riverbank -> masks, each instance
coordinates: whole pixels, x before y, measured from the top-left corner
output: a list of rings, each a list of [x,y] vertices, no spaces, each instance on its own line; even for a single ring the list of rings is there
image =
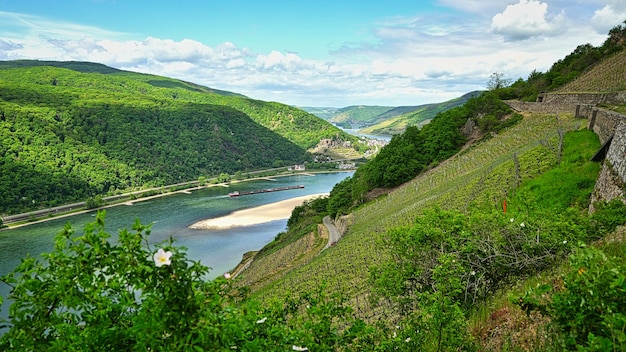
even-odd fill
[[[348,172],[345,170],[314,170],[316,171],[294,172],[272,175],[259,176],[241,180],[233,179],[227,182],[221,183],[211,183],[200,186],[194,186],[172,191],[166,191],[146,196],[140,196],[136,198],[132,198],[129,196],[138,194],[167,189],[173,186],[180,186],[181,184],[167,186],[151,189],[137,191],[113,197],[116,201],[108,201],[108,197],[104,199],[108,204],[92,209],[84,209],[84,202],[75,204],[67,210],[63,211],[57,211],[53,208],[15,215],[22,216],[24,220],[13,222],[4,221],[4,226],[0,227],[0,231],[14,229],[39,223],[80,214],[92,212],[116,206],[124,205],[128,205],[156,198],[170,195],[178,193],[189,193],[200,189],[214,187],[230,187],[235,184],[263,179],[273,179],[297,175],[311,175],[329,173],[335,173]],[[35,216],[34,213],[42,213]],[[195,182],[188,182],[189,185]],[[63,206],[57,208],[67,207],[69,206]],[[121,198],[126,196],[126,199]]]
[[[236,211],[224,216],[203,220],[197,222],[189,226],[190,229],[200,229],[204,230],[211,229],[223,229],[244,226],[250,226],[289,218],[294,208],[302,204],[306,201],[316,198],[329,195],[326,193],[319,193],[310,195],[292,198],[285,200],[256,207]]]

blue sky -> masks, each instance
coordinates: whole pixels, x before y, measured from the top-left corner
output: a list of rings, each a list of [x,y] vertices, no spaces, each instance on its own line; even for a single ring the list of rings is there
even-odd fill
[[[473,90],[483,89],[492,72],[501,72],[509,79],[526,78],[533,69],[544,71],[581,44],[599,45],[605,40],[608,30],[626,20],[626,0],[434,0],[430,1],[402,0],[371,1],[367,0],[221,0],[138,1],[133,0],[0,0],[0,60],[25,59],[94,61],[122,69],[179,78],[219,89],[234,91],[253,98],[302,106],[384,105],[388,106],[415,105],[448,100]]]

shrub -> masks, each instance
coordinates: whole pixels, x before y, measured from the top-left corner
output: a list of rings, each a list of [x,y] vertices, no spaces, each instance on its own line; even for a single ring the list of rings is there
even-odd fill
[[[198,262],[189,260],[184,248],[173,246],[173,239],[154,245],[149,243],[150,226],[144,226],[137,220],[131,231],[121,230],[115,242],[104,230],[104,212],[98,212],[95,222],[87,225],[83,235],[77,235],[69,224],[55,238],[54,251],[42,255],[43,259],[27,258],[12,272],[1,279],[12,287],[9,320],[5,322],[6,331],[0,339],[0,350],[33,350],[85,351],[98,350],[184,351],[221,351],[235,349],[250,351],[286,351],[294,346],[316,350],[330,350],[351,344],[365,328],[363,322],[343,320],[349,311],[340,298],[326,296],[321,292],[305,295],[303,299],[289,301],[289,305],[261,308],[252,301],[235,302],[228,279],[221,277],[211,281],[205,279],[209,269]],[[344,329],[338,329],[339,321]]]

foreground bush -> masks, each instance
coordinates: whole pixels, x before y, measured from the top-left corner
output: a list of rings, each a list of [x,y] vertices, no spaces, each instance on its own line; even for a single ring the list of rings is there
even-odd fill
[[[230,297],[230,282],[224,276],[212,281],[205,280],[209,268],[187,258],[184,248],[174,246],[172,240],[154,245],[148,242],[150,227],[136,222],[131,231],[121,230],[115,242],[104,230],[104,212],[100,212],[94,223],[87,225],[83,235],[77,235],[69,225],[55,237],[54,251],[42,255],[43,260],[28,257],[10,274],[1,279],[12,287],[9,298],[12,302],[4,334],[0,339],[0,350],[60,351],[130,350],[147,351],[215,351],[232,350],[255,351],[314,350],[329,351],[342,346],[347,349],[366,327],[363,323],[348,318],[350,311],[339,297],[327,297],[323,291],[303,294],[268,308],[262,308],[252,302],[236,303]]]
[[[562,287],[544,284],[528,291],[515,302],[528,312],[535,310],[550,317],[552,321],[552,327],[557,334],[554,343],[565,349],[584,351],[622,351],[626,349],[626,263],[623,256],[619,257],[608,255],[598,248],[582,246],[570,256],[569,265],[570,269],[562,276]]]

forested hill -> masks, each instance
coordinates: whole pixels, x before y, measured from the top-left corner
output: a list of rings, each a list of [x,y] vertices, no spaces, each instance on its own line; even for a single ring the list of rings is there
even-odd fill
[[[67,63],[50,66],[37,61],[2,62],[0,66],[0,214],[9,214],[28,209],[47,207],[100,195],[109,194],[139,186],[156,186],[240,171],[300,163],[310,158],[305,149],[321,138],[336,135],[338,130],[321,119],[282,104],[256,101],[228,92],[215,91],[208,88],[168,78],[122,71],[91,63]],[[275,132],[266,126],[274,124]],[[292,141],[289,135],[300,135]]]
[[[151,99],[161,99],[213,104],[231,107],[243,112],[259,124],[281,135],[303,148],[307,149],[315,147],[320,139],[337,137],[357,143],[357,138],[343,131],[322,119],[295,107],[279,103],[251,99],[236,93],[215,89],[192,83],[166,77],[120,70],[100,64],[87,62],[67,62],[24,60],[0,62],[0,72],[8,68],[21,68],[25,71],[18,71],[17,77],[32,83],[72,87],[84,91],[86,88],[137,95],[138,94]],[[38,71],[32,72],[35,67],[55,67],[69,69],[64,75],[58,71],[42,73]],[[92,75],[76,75],[79,73]]]

